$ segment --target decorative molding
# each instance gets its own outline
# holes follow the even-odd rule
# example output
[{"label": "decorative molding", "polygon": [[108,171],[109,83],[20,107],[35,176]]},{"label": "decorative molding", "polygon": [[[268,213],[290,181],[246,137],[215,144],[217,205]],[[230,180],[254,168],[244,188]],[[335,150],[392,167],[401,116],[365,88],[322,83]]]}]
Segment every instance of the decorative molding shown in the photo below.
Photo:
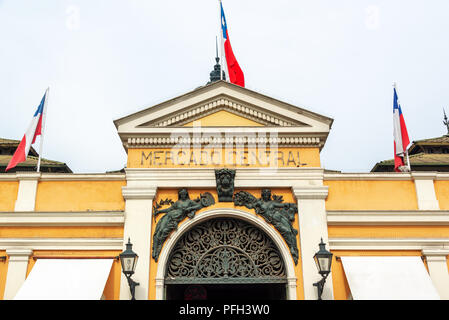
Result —
[{"label": "decorative molding", "polygon": [[10,262],[11,260],[18,261],[28,261],[29,256],[31,256],[33,252],[33,250],[32,249],[18,248],[9,248],[11,249],[6,249],[6,254],[8,255]]},{"label": "decorative molding", "polygon": [[[193,144],[193,145],[215,147],[225,146],[227,144],[245,145],[246,144],[256,147],[261,145],[266,146],[274,144],[285,147],[292,146],[316,146],[320,147],[324,145],[323,139],[321,137],[311,136],[300,136],[282,135],[280,134],[276,137],[248,137],[248,133],[241,133],[228,137],[217,129],[216,137],[194,137],[196,133],[191,133],[187,131],[181,133],[184,137],[171,136],[168,134],[159,134],[159,136],[146,137],[144,136],[129,137],[125,144],[127,148],[141,148],[145,147],[150,148],[160,148],[178,146],[182,146],[187,147]],[[207,133],[203,133],[203,135],[207,135]]]},{"label": "decorative molding", "polygon": [[422,250],[425,248],[432,247],[436,248],[449,249],[449,238],[329,238],[330,250],[359,250],[363,251],[378,250]]},{"label": "decorative molding", "polygon": [[294,186],[296,187],[292,187],[293,193],[297,200],[314,199],[326,199],[328,195],[328,186],[310,186],[298,187]]},{"label": "decorative molding", "polygon": [[39,181],[124,181],[126,177],[124,173],[98,174],[63,174],[47,173],[43,173]]},{"label": "decorative molding", "polygon": [[157,187],[133,187],[126,186],[122,187],[122,193],[125,200],[133,200],[138,199],[149,200],[153,200],[156,195],[157,189]]},{"label": "decorative molding", "polygon": [[62,250],[123,250],[123,238],[6,238],[2,238],[0,241],[0,249],[9,252],[15,252],[20,253],[20,250]]},{"label": "decorative molding", "polygon": [[24,172],[18,172],[16,173],[4,173],[0,174],[0,181],[13,181],[28,180],[51,181],[87,181],[85,180],[94,181],[121,181],[125,180],[125,173],[97,174],[85,174],[63,173],[46,173]]},{"label": "decorative molding", "polygon": [[[299,125],[277,116],[268,113],[247,104],[239,103],[232,100],[226,97],[220,97],[211,101],[192,107],[177,114],[157,120],[153,125],[150,122],[147,126],[163,127],[172,126],[182,126],[187,123],[194,121],[197,119],[222,110],[225,110],[263,124],[274,126],[290,126]],[[301,125],[305,126],[307,125],[303,124]]]},{"label": "decorative molding", "polygon": [[384,180],[388,181],[395,180],[411,180],[412,178],[410,173],[324,173],[324,181],[343,181],[348,180],[359,181],[357,180],[366,181],[380,181]]},{"label": "decorative molding", "polygon": [[449,247],[447,248],[435,248],[431,247],[433,248],[425,248],[422,250],[422,254],[426,257],[426,259],[432,258],[434,260],[439,260],[443,259],[445,262],[447,258],[446,258],[449,254]]},{"label": "decorative molding", "polygon": [[413,171],[415,172],[411,172],[411,176],[413,180],[435,180],[437,177],[438,173],[436,172],[419,172]]},{"label": "decorative molding", "polygon": [[[187,185],[192,188],[196,187],[211,188],[216,188],[215,172],[213,168],[125,168],[128,186],[140,187],[147,186],[152,187],[157,185],[158,187],[181,188]],[[314,184],[321,184],[323,175],[323,168],[317,168],[306,167],[296,168],[270,168],[236,168],[235,188],[263,187],[278,188],[286,187],[290,188],[295,185],[299,187],[303,184],[305,188],[315,188]]]},{"label": "decorative molding", "polygon": [[402,225],[449,225],[449,211],[424,210],[410,211],[388,211],[348,210],[335,211],[331,210],[327,210],[327,217],[328,225]]},{"label": "decorative molding", "polygon": [[435,180],[449,180],[449,173],[446,173],[438,172],[436,176]]},{"label": "decorative molding", "polygon": [[20,172],[16,172],[16,176],[19,181],[22,180],[39,180],[40,176],[41,178],[41,173],[35,172],[22,172],[18,171]]},{"label": "decorative molding", "polygon": [[120,226],[124,225],[124,211],[118,212],[24,212],[4,213],[0,214],[0,227],[3,226]]}]

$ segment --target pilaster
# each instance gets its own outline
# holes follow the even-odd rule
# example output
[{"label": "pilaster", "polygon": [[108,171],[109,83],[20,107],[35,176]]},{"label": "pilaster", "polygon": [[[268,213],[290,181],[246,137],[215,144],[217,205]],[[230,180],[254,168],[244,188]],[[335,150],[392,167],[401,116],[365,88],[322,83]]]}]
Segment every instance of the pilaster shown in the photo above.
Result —
[{"label": "pilaster", "polygon": [[26,276],[29,258],[32,254],[32,250],[28,249],[7,249],[6,252],[8,256],[8,268],[5,288],[4,295],[4,300],[11,300],[13,299],[24,282],[26,278]]},{"label": "pilaster", "polygon": [[[152,217],[152,210],[153,200],[156,194],[156,187],[131,187],[127,186],[122,188],[122,193],[125,199],[125,211],[124,234],[123,248],[124,250],[129,237],[133,246],[133,251],[140,255],[133,278],[140,285],[136,287],[135,296],[137,300],[147,300],[149,291],[149,283],[151,251],[151,231],[153,218]],[[128,283],[123,273],[121,277],[120,300],[129,300],[131,297]]]},{"label": "pilaster", "polygon": [[439,210],[439,204],[436,195],[435,191],[434,182],[437,176],[437,172],[412,172],[411,175],[414,181],[419,210]]},{"label": "pilaster", "polygon": [[15,211],[34,211],[35,207],[37,188],[38,182],[41,176],[41,173],[33,172],[17,172],[16,175],[19,182],[19,186],[17,198],[15,205]]},{"label": "pilaster", "polygon": [[[313,257],[315,253],[319,250],[319,244],[322,238],[329,249],[328,238],[327,219],[325,205],[325,200],[328,194],[328,186],[303,186],[299,187],[293,187],[292,189],[298,203],[298,208],[300,243],[303,270],[304,296],[306,300],[317,300],[317,289],[313,284],[321,279],[315,264]],[[323,293],[322,299],[326,300],[333,299],[332,275],[329,273]]]},{"label": "pilaster", "polygon": [[431,278],[433,283],[439,294],[441,299],[445,300],[449,300],[449,277],[447,261],[447,257],[449,254],[449,249],[423,249],[422,252],[426,259],[429,272]]}]

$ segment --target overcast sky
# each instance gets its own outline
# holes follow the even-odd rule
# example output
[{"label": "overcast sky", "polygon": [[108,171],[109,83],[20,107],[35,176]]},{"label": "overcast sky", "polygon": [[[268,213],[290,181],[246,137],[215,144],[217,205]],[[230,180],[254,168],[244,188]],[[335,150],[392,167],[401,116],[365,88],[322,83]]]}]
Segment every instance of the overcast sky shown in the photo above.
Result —
[{"label": "overcast sky", "polygon": [[[102,172],[120,169],[126,164],[126,155],[113,124],[114,120],[190,91],[207,83],[215,61],[215,41],[220,25],[218,0],[169,0],[163,1],[131,0],[0,0],[0,138],[21,139],[47,87],[51,88],[43,153],[45,158],[66,162],[74,172]],[[244,74],[247,88],[334,119],[330,134],[322,153],[322,163],[328,169],[350,172],[368,172],[378,161],[393,158],[392,83],[397,82],[399,96],[411,141],[444,135],[447,131],[443,124],[443,106],[449,114],[449,0],[294,0],[223,0],[231,44]]]}]

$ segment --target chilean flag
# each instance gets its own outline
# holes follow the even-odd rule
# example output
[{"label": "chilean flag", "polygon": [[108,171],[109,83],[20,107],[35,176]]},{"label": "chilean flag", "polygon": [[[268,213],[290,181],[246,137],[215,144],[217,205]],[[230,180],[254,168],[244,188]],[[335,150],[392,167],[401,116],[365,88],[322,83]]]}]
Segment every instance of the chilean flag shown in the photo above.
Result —
[{"label": "chilean flag", "polygon": [[394,88],[393,116],[394,138],[394,167],[395,171],[400,172],[399,167],[404,165],[404,155],[409,144],[410,143],[408,134],[404,119],[401,108],[398,98],[396,88]]},{"label": "chilean flag", "polygon": [[229,38],[225,16],[223,8],[221,1],[220,0],[221,12],[221,20],[223,43],[228,72],[230,82],[240,86],[245,87],[244,75],[233,53]]},{"label": "chilean flag", "polygon": [[19,163],[26,161],[27,156],[29,152],[31,145],[35,143],[36,137],[42,134],[42,124],[44,112],[44,107],[45,109],[48,93],[48,88],[42,99],[40,104],[37,109],[34,115],[30,125],[9,163],[5,171],[7,171],[15,167]]}]

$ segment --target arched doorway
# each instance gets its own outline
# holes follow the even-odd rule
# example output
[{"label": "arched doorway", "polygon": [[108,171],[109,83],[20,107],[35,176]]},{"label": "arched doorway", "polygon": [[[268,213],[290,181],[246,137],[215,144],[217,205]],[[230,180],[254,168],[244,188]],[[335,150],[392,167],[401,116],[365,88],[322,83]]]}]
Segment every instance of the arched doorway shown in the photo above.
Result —
[{"label": "arched doorway", "polygon": [[171,251],[167,262],[165,274],[166,299],[197,299],[218,300],[227,298],[238,299],[270,299],[279,300],[286,299],[286,287],[287,281],[286,268],[281,253],[271,238],[264,232],[249,222],[239,219],[228,217],[220,217],[201,222],[183,234],[176,243]]}]

